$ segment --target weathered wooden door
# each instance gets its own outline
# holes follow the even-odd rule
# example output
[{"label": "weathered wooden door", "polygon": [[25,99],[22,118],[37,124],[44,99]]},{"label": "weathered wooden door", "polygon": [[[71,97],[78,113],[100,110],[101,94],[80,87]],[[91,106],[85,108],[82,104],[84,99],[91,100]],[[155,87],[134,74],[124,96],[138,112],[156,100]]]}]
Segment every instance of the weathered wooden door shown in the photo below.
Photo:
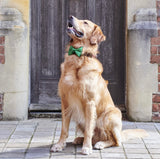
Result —
[{"label": "weathered wooden door", "polygon": [[100,26],[106,36],[106,41],[101,44],[100,49],[100,54],[98,58],[102,63],[104,68],[103,77],[109,81],[109,89],[116,105],[125,105],[125,18],[126,3],[125,0],[32,0],[31,3],[31,102],[36,107],[41,106],[42,109],[59,110],[60,108],[60,101],[57,95],[57,89],[58,81],[60,77],[60,65],[64,58],[65,49],[65,45],[68,43],[69,39],[66,32],[67,19],[69,15],[73,15],[80,19],[88,19],[94,22]]}]

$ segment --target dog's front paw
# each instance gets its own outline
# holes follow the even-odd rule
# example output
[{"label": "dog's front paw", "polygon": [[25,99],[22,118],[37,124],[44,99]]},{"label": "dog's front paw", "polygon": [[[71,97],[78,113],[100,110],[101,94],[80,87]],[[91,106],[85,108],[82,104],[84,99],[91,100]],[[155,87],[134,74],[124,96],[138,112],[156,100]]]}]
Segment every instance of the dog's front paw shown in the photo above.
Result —
[{"label": "dog's front paw", "polygon": [[49,150],[52,152],[60,152],[64,149],[65,145],[66,144],[62,144],[56,143],[58,144],[53,145],[51,149]]},{"label": "dog's front paw", "polygon": [[91,148],[89,147],[83,147],[82,150],[82,154],[87,155],[91,154],[92,152],[92,146]]}]

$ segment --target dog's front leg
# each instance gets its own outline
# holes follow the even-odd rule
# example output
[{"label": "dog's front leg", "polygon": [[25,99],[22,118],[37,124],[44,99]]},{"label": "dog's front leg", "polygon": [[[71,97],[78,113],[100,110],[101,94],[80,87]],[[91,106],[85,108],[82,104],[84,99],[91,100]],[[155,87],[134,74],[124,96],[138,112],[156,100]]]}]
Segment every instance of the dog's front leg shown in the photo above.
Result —
[{"label": "dog's front leg", "polygon": [[93,133],[95,126],[96,113],[96,109],[95,102],[93,101],[89,101],[88,103],[87,101],[85,112],[85,125],[84,140],[82,150],[82,154],[90,155],[88,154],[92,153],[92,139]]},{"label": "dog's front leg", "polygon": [[62,125],[61,134],[59,140],[56,144],[52,146],[51,151],[53,152],[57,152],[62,151],[66,144],[66,140],[68,136],[69,127],[70,121],[71,116],[66,114],[65,115],[65,111],[63,105],[62,106]]}]

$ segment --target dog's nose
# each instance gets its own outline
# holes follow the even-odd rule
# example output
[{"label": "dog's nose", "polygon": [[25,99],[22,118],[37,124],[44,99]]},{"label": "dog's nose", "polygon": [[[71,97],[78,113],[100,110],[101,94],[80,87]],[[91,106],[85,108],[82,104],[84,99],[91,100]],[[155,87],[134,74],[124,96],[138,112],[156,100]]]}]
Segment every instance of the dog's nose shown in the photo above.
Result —
[{"label": "dog's nose", "polygon": [[70,21],[71,20],[75,17],[71,15],[69,17]]}]

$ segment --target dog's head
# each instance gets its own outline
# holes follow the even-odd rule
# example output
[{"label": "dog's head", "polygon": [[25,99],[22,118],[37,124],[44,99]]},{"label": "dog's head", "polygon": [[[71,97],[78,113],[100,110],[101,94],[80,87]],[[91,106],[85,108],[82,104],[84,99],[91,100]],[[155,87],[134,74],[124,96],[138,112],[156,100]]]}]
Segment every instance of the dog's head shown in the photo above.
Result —
[{"label": "dog's head", "polygon": [[68,35],[74,40],[74,39],[77,40],[84,41],[88,40],[89,41],[91,45],[96,45],[105,40],[106,38],[103,33],[99,26],[88,20],[80,20],[74,17],[75,16],[70,16],[68,20],[68,24],[67,31]]}]

